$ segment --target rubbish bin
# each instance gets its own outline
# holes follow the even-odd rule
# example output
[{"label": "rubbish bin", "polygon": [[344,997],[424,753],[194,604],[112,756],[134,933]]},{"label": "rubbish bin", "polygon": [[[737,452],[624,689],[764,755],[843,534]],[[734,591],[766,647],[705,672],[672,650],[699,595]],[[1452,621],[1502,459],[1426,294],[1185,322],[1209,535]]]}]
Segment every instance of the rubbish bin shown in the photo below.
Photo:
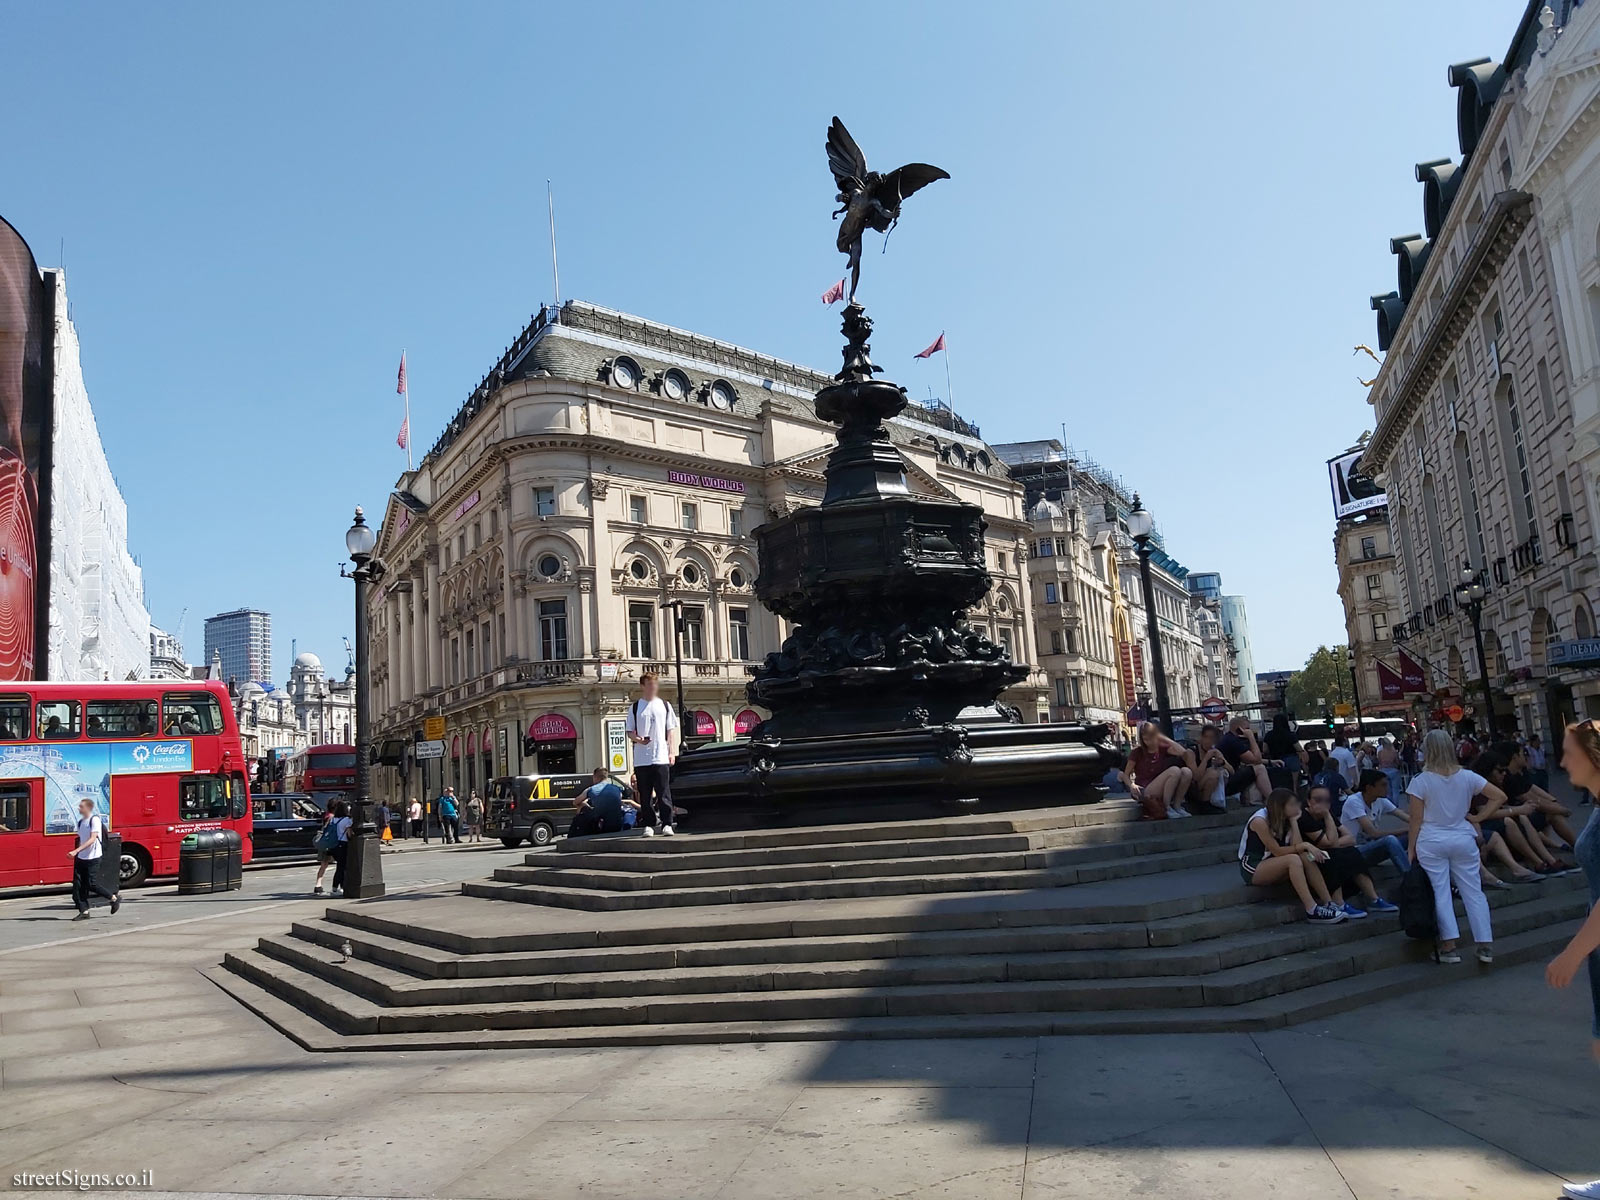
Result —
[{"label": "rubbish bin", "polygon": [[[121,835],[115,832],[104,835],[101,857],[95,861],[95,878],[102,887],[114,894],[120,892],[120,881]],[[109,901],[99,896],[91,894],[89,901],[91,907],[108,905]]]},{"label": "rubbish bin", "polygon": [[218,860],[224,868],[222,883],[218,890],[236,890],[242,888],[242,855],[243,837],[235,830],[221,830],[216,835],[220,840]]},{"label": "rubbish bin", "polygon": [[[208,831],[190,834],[184,837],[180,845],[178,879],[178,891],[180,895],[209,893],[217,890],[217,860],[219,852],[215,834]],[[221,868],[224,888],[226,884],[226,863]]]}]

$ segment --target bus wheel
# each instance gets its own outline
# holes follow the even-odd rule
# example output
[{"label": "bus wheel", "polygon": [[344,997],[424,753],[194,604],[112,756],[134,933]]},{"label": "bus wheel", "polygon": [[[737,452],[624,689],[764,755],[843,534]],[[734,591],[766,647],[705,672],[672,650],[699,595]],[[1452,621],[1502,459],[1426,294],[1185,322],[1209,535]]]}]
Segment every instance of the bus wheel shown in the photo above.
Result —
[{"label": "bus wheel", "polygon": [[149,855],[141,846],[126,846],[122,849],[119,861],[119,886],[131,887],[140,885],[149,877],[152,865]]},{"label": "bus wheel", "polygon": [[546,846],[553,841],[555,834],[553,827],[546,823],[541,822],[534,825],[531,832],[531,841],[534,846]]},{"label": "bus wheel", "polygon": [[520,846],[524,839],[520,837],[508,837],[500,837],[503,846],[509,849],[514,849]]}]

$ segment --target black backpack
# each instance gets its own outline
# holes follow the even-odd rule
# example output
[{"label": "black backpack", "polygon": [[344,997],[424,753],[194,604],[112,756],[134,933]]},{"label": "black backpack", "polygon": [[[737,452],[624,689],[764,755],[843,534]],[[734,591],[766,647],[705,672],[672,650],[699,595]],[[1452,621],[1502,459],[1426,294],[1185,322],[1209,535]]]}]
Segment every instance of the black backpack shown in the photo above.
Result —
[{"label": "black backpack", "polygon": [[1396,899],[1398,905],[1401,928],[1407,937],[1417,940],[1432,941],[1439,937],[1433,885],[1420,864],[1414,863],[1403,878]]}]

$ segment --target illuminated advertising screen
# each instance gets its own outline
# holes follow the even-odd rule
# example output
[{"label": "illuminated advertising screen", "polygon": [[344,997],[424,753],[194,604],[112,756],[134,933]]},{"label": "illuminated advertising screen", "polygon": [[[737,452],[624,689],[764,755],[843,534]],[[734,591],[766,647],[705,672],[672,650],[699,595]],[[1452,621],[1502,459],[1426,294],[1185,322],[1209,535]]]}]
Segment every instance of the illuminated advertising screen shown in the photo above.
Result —
[{"label": "illuminated advertising screen", "polygon": [[53,390],[53,290],[47,289],[26,241],[0,217],[0,679],[35,679],[43,676],[46,660],[49,540],[48,488]]}]

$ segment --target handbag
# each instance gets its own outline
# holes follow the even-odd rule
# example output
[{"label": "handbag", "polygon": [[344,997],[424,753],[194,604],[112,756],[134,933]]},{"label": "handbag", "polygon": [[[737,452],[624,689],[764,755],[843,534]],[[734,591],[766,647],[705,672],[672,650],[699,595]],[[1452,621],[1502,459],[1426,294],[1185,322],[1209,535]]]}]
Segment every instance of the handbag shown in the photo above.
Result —
[{"label": "handbag", "polygon": [[1432,941],[1437,939],[1439,933],[1432,882],[1419,863],[1413,863],[1403,878],[1396,898],[1400,911],[1400,925],[1406,936],[1415,940]]}]

